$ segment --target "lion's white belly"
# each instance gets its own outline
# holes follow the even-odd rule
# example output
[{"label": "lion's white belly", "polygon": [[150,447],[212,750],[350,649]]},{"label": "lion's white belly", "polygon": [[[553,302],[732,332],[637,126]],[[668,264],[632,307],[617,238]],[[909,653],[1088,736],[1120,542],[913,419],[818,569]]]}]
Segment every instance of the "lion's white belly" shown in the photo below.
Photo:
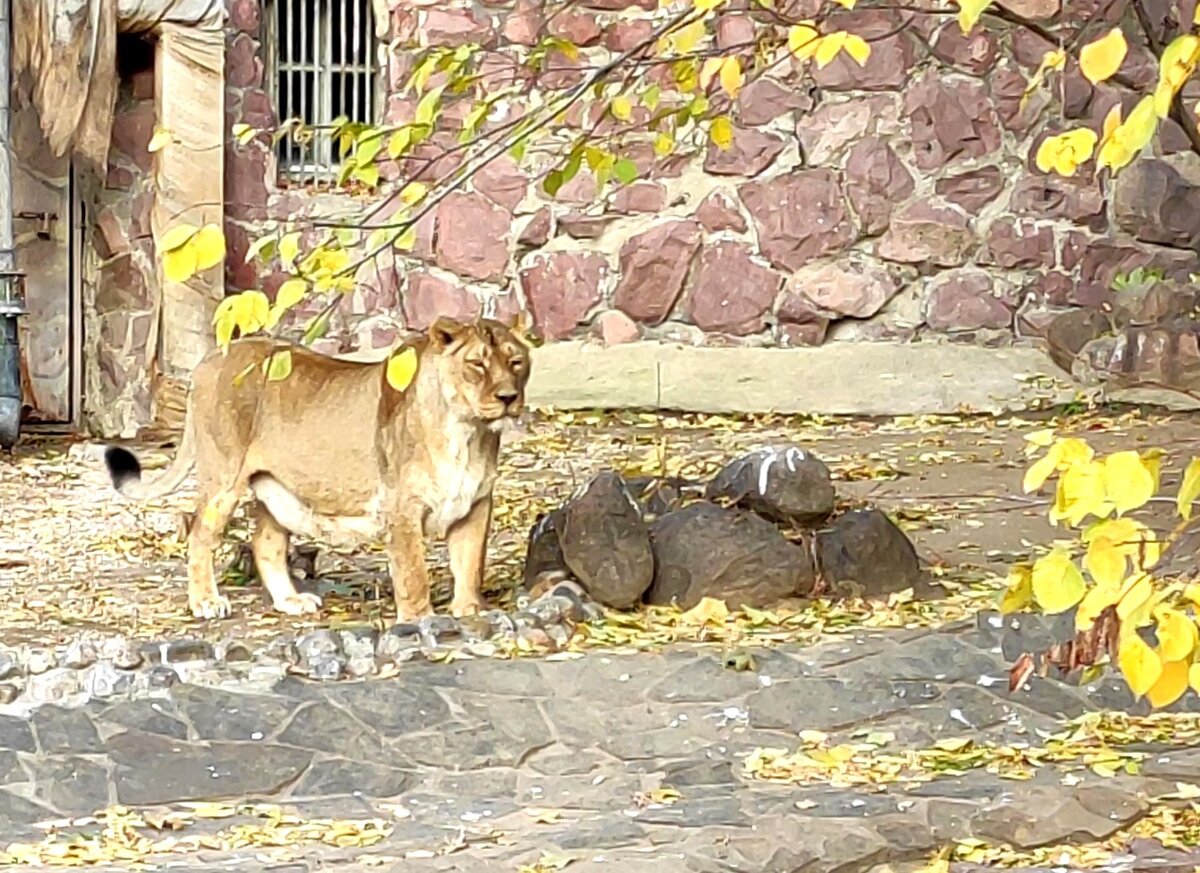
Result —
[{"label": "lion's white belly", "polygon": [[478,500],[490,490],[492,484],[486,464],[480,458],[469,458],[466,464],[460,465],[449,463],[439,464],[426,502],[429,509],[425,522],[425,532],[428,537],[444,538],[451,528],[466,517]]}]

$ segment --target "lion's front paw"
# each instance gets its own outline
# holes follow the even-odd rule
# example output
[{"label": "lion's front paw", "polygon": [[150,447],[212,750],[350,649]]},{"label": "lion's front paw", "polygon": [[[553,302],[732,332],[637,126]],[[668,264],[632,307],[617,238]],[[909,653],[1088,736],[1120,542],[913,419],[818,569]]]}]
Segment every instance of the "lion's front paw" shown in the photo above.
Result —
[{"label": "lion's front paw", "polygon": [[483,600],[478,598],[456,600],[451,602],[450,609],[451,615],[457,618],[476,615],[486,610],[487,607]]},{"label": "lion's front paw", "polygon": [[231,604],[229,600],[215,591],[189,599],[189,606],[192,613],[196,618],[207,619],[225,618],[231,614]]},{"label": "lion's front paw", "polygon": [[322,605],[322,601],[320,597],[314,594],[305,592],[293,594],[274,602],[275,609],[289,616],[298,616],[318,613]]}]

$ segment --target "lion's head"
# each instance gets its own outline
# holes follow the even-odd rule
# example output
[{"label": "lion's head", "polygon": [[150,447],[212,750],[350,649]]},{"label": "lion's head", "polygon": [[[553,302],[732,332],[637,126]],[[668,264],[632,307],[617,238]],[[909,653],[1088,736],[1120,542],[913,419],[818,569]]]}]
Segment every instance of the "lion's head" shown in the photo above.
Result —
[{"label": "lion's head", "polygon": [[513,330],[496,320],[482,319],[466,324],[440,317],[429,329],[430,348],[447,400],[468,412],[470,417],[491,423],[518,416],[524,408],[525,389],[530,373],[529,348],[519,340]]}]

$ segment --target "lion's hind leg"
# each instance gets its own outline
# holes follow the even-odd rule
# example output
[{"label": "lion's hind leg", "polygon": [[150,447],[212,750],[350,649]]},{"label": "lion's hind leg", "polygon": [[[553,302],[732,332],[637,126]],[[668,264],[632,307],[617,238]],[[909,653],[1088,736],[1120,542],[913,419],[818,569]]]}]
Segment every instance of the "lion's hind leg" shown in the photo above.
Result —
[{"label": "lion's hind leg", "polygon": [[251,544],[257,572],[272,599],[275,609],[285,614],[295,616],[319,612],[322,601],[316,594],[297,592],[287,564],[289,533],[262,503],[256,502],[253,509],[254,527]]},{"label": "lion's hind leg", "polygon": [[188,562],[188,596],[189,608],[195,617],[209,619],[227,617],[232,609],[230,603],[218,590],[214,566],[214,552],[238,501],[238,493],[232,488],[222,488],[208,494],[202,491],[197,513],[193,517],[188,536],[187,550]]}]

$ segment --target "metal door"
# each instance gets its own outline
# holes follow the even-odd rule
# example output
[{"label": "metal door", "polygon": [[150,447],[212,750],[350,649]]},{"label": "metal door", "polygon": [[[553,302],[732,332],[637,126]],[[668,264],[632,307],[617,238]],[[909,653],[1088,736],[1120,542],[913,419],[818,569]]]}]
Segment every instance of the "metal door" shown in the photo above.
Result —
[{"label": "metal door", "polygon": [[75,412],[73,400],[73,369],[76,332],[72,262],[71,171],[69,158],[54,158],[43,139],[35,115],[27,108],[12,113],[13,165],[13,202],[16,269],[26,273],[26,308],[29,312],[20,321],[21,373],[25,421],[33,423],[71,423]]}]

